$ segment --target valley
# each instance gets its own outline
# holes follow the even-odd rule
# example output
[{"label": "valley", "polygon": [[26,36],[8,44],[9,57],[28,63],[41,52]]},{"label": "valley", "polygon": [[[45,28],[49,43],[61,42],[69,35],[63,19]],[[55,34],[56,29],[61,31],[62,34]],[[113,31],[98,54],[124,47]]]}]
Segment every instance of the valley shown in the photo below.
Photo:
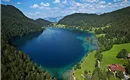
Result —
[{"label": "valley", "polygon": [[99,15],[95,14],[80,13],[76,13],[68,15],[61,19],[56,23],[45,20],[41,18],[34,20],[27,17],[18,9],[11,5],[5,5],[1,4],[2,9],[1,12],[2,15],[1,20],[1,30],[2,28],[1,35],[1,56],[2,80],[108,80],[113,80],[130,79],[130,56],[129,58],[130,50],[130,21],[130,7],[128,7],[111,12]]}]

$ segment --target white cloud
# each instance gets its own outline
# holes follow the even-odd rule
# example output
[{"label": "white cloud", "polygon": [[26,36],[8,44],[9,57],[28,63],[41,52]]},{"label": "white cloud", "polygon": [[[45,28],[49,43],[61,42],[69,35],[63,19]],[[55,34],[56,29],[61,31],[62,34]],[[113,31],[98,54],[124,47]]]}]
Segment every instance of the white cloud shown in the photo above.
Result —
[{"label": "white cloud", "polygon": [[125,2],[128,2],[128,0],[125,0]]},{"label": "white cloud", "polygon": [[77,12],[82,13],[104,13],[113,11],[127,6],[130,5],[130,2],[127,3],[123,1],[121,2],[114,3],[108,2],[108,3],[103,0],[93,0],[98,2],[90,3],[88,2],[80,3],[73,1],[69,7],[68,9],[64,10],[61,11],[64,13],[66,12],[68,14]]},{"label": "white cloud", "polygon": [[82,5],[82,4],[77,2],[74,4],[78,7],[81,7]]},{"label": "white cloud", "polygon": [[113,3],[109,2],[108,5],[111,5]]},{"label": "white cloud", "polygon": [[33,16],[41,14],[39,13],[41,12],[32,12],[34,13],[30,12],[29,11],[28,15],[32,15]]},{"label": "white cloud", "polygon": [[35,5],[31,6],[31,8],[39,8],[39,5],[37,4],[33,4]]},{"label": "white cloud", "polygon": [[37,19],[38,18],[42,18],[44,15],[44,13],[37,11],[33,12],[24,12],[26,13],[24,14],[30,18]]},{"label": "white cloud", "polygon": [[5,2],[10,2],[10,0],[2,0]]},{"label": "white cloud", "polygon": [[41,2],[40,4],[36,4],[30,7],[34,8],[43,9],[45,10],[38,11],[41,13],[36,12],[34,13],[29,13],[27,14],[33,18],[44,17],[52,17],[63,16],[68,15],[74,13],[98,13],[100,14],[113,11],[127,6],[130,6],[130,2],[129,1],[125,2],[125,0],[119,1],[121,0],[114,0],[118,2],[110,1],[112,2],[105,2],[105,0],[79,0],[82,2],[78,2],[73,0],[62,0],[61,2],[59,1],[60,3],[55,5],[55,7],[50,7],[50,4],[49,3],[45,3]]},{"label": "white cloud", "polygon": [[113,0],[113,2],[119,2],[124,0]]},{"label": "white cloud", "polygon": [[101,4],[105,4],[107,2],[103,1],[100,1]]},{"label": "white cloud", "polygon": [[45,3],[41,2],[38,6],[38,4],[34,4],[34,5],[29,7],[34,8],[35,8],[44,9],[42,8],[47,9],[51,9],[49,8],[50,4],[49,3]]},{"label": "white cloud", "polygon": [[50,4],[49,3],[45,3],[41,2],[40,5],[43,6],[50,6]]},{"label": "white cloud", "polygon": [[100,8],[105,8],[107,6],[103,5],[100,5]]},{"label": "white cloud", "polygon": [[66,4],[67,4],[67,0],[65,0],[61,3]]},{"label": "white cloud", "polygon": [[17,2],[17,4],[23,4],[21,2]]},{"label": "white cloud", "polygon": [[72,8],[81,7],[86,6],[82,3],[81,3],[73,1],[74,2],[71,2],[70,6],[71,10]]},{"label": "white cloud", "polygon": [[54,3],[60,3],[60,0],[55,0]]},{"label": "white cloud", "polygon": [[89,2],[93,3],[94,2],[98,2],[100,0],[82,0],[85,2]]}]

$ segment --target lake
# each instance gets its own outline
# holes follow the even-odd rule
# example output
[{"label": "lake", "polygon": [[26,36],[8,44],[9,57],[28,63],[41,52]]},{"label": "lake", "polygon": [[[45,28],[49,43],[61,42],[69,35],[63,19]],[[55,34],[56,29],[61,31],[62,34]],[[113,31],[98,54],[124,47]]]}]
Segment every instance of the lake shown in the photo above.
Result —
[{"label": "lake", "polygon": [[[12,41],[13,44],[16,45],[17,49],[21,50],[22,51],[28,55],[31,59],[32,60],[39,66],[40,64],[43,68],[43,69],[48,71],[51,75],[55,77],[59,80],[63,80],[63,79],[67,78],[68,74],[67,72],[72,69],[72,68],[76,63],[80,62],[83,57],[90,51],[96,49],[97,43],[97,42],[93,34],[86,32],[79,31],[77,30],[73,30],[58,28],[47,28],[41,33],[29,35],[26,35],[26,36],[22,38],[18,38]],[[87,41],[86,38],[87,37],[93,41],[91,42]]]}]

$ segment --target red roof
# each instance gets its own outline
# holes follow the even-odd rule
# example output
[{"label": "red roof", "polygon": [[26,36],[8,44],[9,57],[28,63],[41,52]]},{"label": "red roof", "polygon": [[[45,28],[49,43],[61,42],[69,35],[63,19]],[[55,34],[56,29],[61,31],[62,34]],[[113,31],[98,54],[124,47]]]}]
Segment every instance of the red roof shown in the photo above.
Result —
[{"label": "red roof", "polygon": [[123,67],[117,64],[109,64],[108,66],[111,70],[112,71],[118,71],[119,70],[124,72],[125,70]]}]

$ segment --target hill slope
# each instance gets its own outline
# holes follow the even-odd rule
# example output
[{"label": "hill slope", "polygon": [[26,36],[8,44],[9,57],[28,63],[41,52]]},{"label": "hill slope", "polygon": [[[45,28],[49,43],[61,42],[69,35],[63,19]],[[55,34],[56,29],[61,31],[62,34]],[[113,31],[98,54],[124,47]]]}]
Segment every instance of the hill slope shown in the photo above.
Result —
[{"label": "hill slope", "polygon": [[41,26],[47,26],[51,24],[51,22],[40,18],[36,19],[35,22],[36,22]]},{"label": "hill slope", "polygon": [[28,18],[19,10],[13,6],[9,5],[1,5],[1,15],[2,13],[1,20],[1,26],[2,30],[1,41],[1,74],[2,72],[1,79],[4,80],[52,80],[52,78],[48,72],[44,71],[40,68],[37,67],[30,59],[27,55],[20,51],[19,51],[14,47],[10,44],[8,42],[10,38],[18,36],[23,36],[30,33],[42,31],[41,27],[38,23],[33,20]]},{"label": "hill slope", "polygon": [[[107,24],[111,24],[115,22],[117,22],[117,20],[125,20],[126,18],[126,20],[130,19],[126,16],[129,16],[130,11],[130,7],[126,7],[128,8],[125,8],[115,11],[112,12],[99,15],[95,14],[80,13],[76,13],[66,16],[57,23],[59,24],[63,24],[71,26],[90,26],[88,27],[93,26],[99,27],[97,26],[103,26]],[[123,19],[121,19],[122,17]]]},{"label": "hill slope", "polygon": [[63,18],[63,16],[60,16],[56,17],[48,17],[44,19],[52,22],[58,22],[59,20]]},{"label": "hill slope", "polygon": [[45,20],[42,20],[42,22],[43,24],[40,23],[34,20],[27,17],[19,10],[13,6],[11,5],[2,5],[1,8],[2,8],[1,11],[1,15],[2,15],[1,19],[2,27],[1,26],[2,30],[2,35],[4,32],[4,35],[8,35],[8,37],[17,36],[19,35],[22,36],[25,34],[27,34],[31,32],[41,31],[42,30],[41,28],[44,24],[45,26],[49,24],[47,23],[51,23]]},{"label": "hill slope", "polygon": [[[123,43],[121,42],[122,40],[121,36],[122,37],[124,38],[123,41],[126,42],[130,42],[130,35],[129,37],[130,33],[130,6],[119,10],[117,10],[112,12],[99,15],[94,14],[78,13],[72,14],[65,17],[58,22],[58,24],[62,24],[70,26],[75,26],[84,27],[88,29],[91,27],[103,27],[107,25],[108,24],[109,24],[112,26],[108,28],[103,29],[105,30],[99,31],[99,32],[107,35],[104,37],[110,38],[108,39],[112,38],[110,39],[114,38],[118,38],[120,40],[116,40],[119,41],[116,43]],[[99,30],[101,30],[100,28]]]}]

